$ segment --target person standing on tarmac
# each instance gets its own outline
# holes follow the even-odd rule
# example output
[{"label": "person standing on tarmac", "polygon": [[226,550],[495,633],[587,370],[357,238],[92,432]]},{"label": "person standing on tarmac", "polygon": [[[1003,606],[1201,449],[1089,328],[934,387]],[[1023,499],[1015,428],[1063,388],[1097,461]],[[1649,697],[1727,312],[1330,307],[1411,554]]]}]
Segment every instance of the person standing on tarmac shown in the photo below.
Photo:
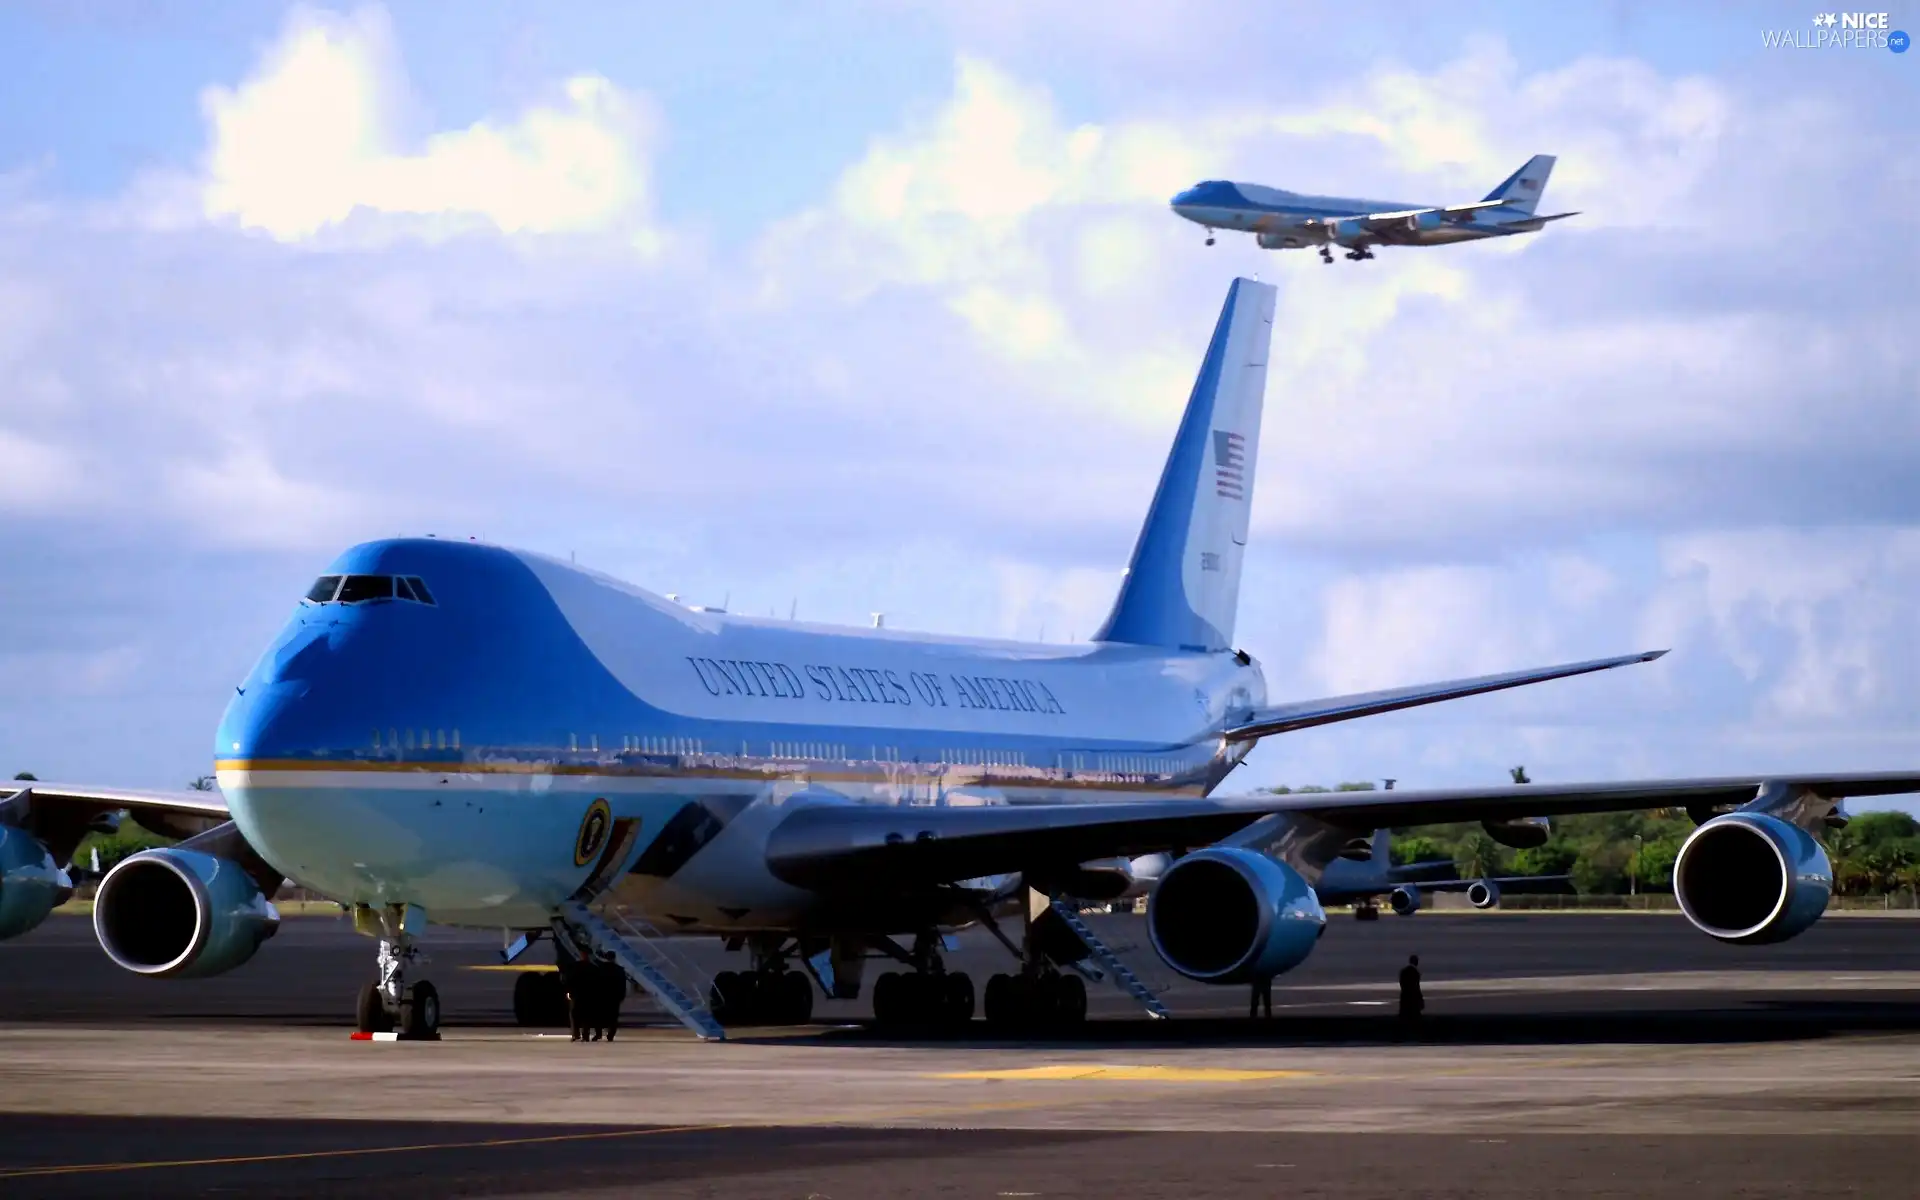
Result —
[{"label": "person standing on tarmac", "polygon": [[1252,981],[1249,1020],[1259,1017],[1263,1003],[1266,1018],[1272,1019],[1271,977],[1257,977]]},{"label": "person standing on tarmac", "polygon": [[590,973],[583,964],[563,953],[559,955],[558,968],[567,1001],[571,1040],[575,1042],[587,1041],[587,1033],[592,1006],[591,990],[588,984]]},{"label": "person standing on tarmac", "polygon": [[1421,988],[1421,976],[1418,965],[1418,955],[1411,955],[1406,966],[1402,968],[1399,974],[1400,997],[1399,1004],[1399,1017],[1403,1020],[1413,1020],[1420,1017],[1424,1008],[1424,999]]},{"label": "person standing on tarmac", "polygon": [[619,1012],[627,992],[627,979],[625,971],[615,960],[611,952],[604,952],[596,965],[596,998],[599,1008],[597,1018],[608,1042],[613,1041],[619,1025]]}]

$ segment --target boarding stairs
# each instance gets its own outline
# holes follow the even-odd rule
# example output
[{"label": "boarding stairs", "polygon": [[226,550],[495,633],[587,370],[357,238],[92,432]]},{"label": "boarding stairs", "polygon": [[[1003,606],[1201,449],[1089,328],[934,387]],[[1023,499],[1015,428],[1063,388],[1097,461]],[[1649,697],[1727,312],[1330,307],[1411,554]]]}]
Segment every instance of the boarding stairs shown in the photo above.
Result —
[{"label": "boarding stairs", "polygon": [[553,921],[596,952],[607,951],[662,1010],[682,1023],[704,1041],[725,1041],[725,1032],[708,1007],[710,984],[703,973],[683,956],[670,950],[667,938],[646,922],[613,909],[601,915],[579,901],[570,901],[557,908]]},{"label": "boarding stairs", "polygon": [[1083,919],[1075,905],[1055,897],[1051,902],[1051,907],[1088,949],[1092,958],[1117,987],[1138,1002],[1152,1019],[1167,1020],[1171,1014],[1154,993],[1092,929]]}]

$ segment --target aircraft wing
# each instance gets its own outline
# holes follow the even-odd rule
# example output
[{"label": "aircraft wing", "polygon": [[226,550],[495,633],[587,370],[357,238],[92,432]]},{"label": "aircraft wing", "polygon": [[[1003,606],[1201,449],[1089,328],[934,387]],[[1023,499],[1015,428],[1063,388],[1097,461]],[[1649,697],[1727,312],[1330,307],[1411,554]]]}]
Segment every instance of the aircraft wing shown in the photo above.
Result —
[{"label": "aircraft wing", "polygon": [[1698,779],[1496,786],[1462,789],[1319,793],[1101,804],[984,806],[961,808],[822,803],[796,808],[770,832],[766,851],[769,870],[793,885],[829,892],[857,883],[860,888],[919,887],[1005,873],[1063,868],[1100,858],[1127,857],[1212,844],[1275,814],[1300,814],[1361,833],[1377,828],[1477,820],[1675,807],[1701,810],[1752,802],[1764,787],[1784,786],[1823,800],[1920,792],[1920,772],[1754,775]]},{"label": "aircraft wing", "polygon": [[42,781],[12,780],[0,782],[0,807],[27,800],[37,805],[61,805],[105,811],[127,809],[226,818],[230,814],[221,792],[188,790],[168,791],[73,785]]},{"label": "aircraft wing", "polygon": [[1401,224],[1409,219],[1436,214],[1449,223],[1470,219],[1473,214],[1483,209],[1498,207],[1509,202],[1502,200],[1488,200],[1449,206],[1411,209],[1393,212],[1367,214],[1359,219],[1368,230],[1378,231]]},{"label": "aircraft wing", "polygon": [[1661,650],[1582,662],[1300,702],[1252,710],[1223,733],[1228,741],[1248,741],[1275,734],[1541,682],[1656,660],[1668,652]]},{"label": "aircraft wing", "polygon": [[225,798],[217,791],[164,791],[64,784],[56,782],[13,780],[0,782],[0,825],[19,825],[32,829],[53,848],[57,858],[64,861],[88,828],[88,823],[101,813],[125,810],[144,828],[171,837],[191,837],[230,819]]}]

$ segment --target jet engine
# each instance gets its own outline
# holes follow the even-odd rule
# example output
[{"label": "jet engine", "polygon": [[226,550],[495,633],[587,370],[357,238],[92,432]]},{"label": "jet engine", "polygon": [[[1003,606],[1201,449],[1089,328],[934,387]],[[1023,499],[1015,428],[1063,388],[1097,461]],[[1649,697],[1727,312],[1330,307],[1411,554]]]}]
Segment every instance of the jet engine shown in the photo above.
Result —
[{"label": "jet engine", "polygon": [[1421,896],[1418,888],[1412,885],[1402,885],[1393,889],[1388,898],[1390,907],[1395,914],[1404,917],[1413,915],[1421,908]]},{"label": "jet engine", "polygon": [[54,908],[65,902],[72,894],[71,882],[65,871],[60,869],[45,845],[36,838],[19,827],[0,826],[0,940],[19,936],[38,926]]},{"label": "jet engine", "polygon": [[261,943],[278,931],[279,914],[256,883],[237,862],[198,851],[173,847],[140,852],[122,861],[103,879],[95,896],[94,929],[102,948],[119,967],[148,976],[186,978],[210,976],[236,968],[251,958]]},{"label": "jet engine", "polygon": [[1307,958],[1325,926],[1325,914],[1313,889],[1292,868],[1253,850],[1215,846],[1184,856],[1169,866],[1150,898],[1146,919],[1149,938],[1160,957],[1178,973],[1201,982],[1225,984],[1273,976],[1295,967]]},{"label": "jet engine", "polygon": [[1338,220],[1328,220],[1323,223],[1323,236],[1327,242],[1345,246],[1351,246],[1368,237],[1370,232],[1364,220],[1360,218],[1347,218]]},{"label": "jet engine", "polygon": [[1257,244],[1263,249],[1272,250],[1305,248],[1308,244],[1308,240],[1297,233],[1262,232],[1256,235]]},{"label": "jet engine", "polygon": [[1805,931],[1823,914],[1833,888],[1831,864],[1823,848],[1811,835],[1787,821],[1758,812],[1734,812],[1709,820],[1693,831],[1679,851],[1673,874],[1675,896],[1685,916],[1697,929],[1719,940],[1737,943],[1767,943],[1784,941]]},{"label": "jet engine", "polygon": [[1477,909],[1488,909],[1498,906],[1501,894],[1498,885],[1490,880],[1478,880],[1471,883],[1466,890],[1466,896],[1470,904]]},{"label": "jet engine", "polygon": [[1411,213],[1404,218],[1403,227],[1407,233],[1414,234],[1439,229],[1445,222],[1444,214],[1434,211]]}]

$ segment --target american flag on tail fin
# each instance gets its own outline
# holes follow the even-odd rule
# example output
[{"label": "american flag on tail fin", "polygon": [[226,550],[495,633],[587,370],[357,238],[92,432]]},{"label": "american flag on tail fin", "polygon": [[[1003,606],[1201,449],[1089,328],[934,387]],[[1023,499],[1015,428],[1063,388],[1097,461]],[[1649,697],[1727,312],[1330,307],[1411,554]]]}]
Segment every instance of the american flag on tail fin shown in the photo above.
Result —
[{"label": "american flag on tail fin", "polygon": [[1216,468],[1216,494],[1221,497],[1236,500],[1245,500],[1245,457],[1243,436],[1232,431],[1212,430]]}]

